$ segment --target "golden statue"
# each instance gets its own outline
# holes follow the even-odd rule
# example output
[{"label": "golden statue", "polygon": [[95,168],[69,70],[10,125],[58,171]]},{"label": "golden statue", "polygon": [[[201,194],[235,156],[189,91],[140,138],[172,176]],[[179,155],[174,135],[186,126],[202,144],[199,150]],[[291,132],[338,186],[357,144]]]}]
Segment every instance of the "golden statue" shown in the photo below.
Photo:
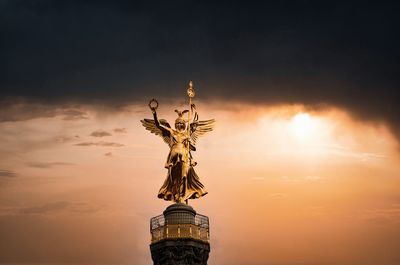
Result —
[{"label": "golden statue", "polygon": [[[168,122],[163,119],[158,119],[156,110],[158,106],[157,100],[153,99],[149,102],[149,107],[153,114],[154,120],[148,119],[141,120],[144,127],[151,132],[162,137],[168,145],[170,149],[165,166],[168,170],[168,174],[158,194],[158,198],[160,198],[168,201],[181,202],[202,197],[207,194],[194,169],[197,164],[193,159],[191,152],[196,150],[195,145],[198,137],[212,130],[215,123],[214,119],[202,121],[198,121],[198,114],[195,106],[192,102],[192,99],[195,95],[191,80],[187,90],[187,94],[189,98],[189,106],[190,110],[179,111],[175,110],[179,117],[175,121],[175,129],[172,129]],[[187,121],[183,116],[187,113],[188,117]],[[191,122],[191,115],[193,115],[193,119]]]}]

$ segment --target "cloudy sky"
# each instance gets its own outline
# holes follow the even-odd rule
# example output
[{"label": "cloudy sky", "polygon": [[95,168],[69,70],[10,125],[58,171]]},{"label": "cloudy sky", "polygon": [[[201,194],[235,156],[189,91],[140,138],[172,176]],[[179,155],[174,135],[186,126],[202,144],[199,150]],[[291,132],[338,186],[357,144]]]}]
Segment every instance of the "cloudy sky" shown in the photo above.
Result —
[{"label": "cloudy sky", "polygon": [[139,119],[152,117],[147,105],[149,99],[157,98],[160,104],[159,115],[173,123],[176,115],[173,110],[186,108],[185,90],[188,80],[192,79],[197,93],[195,100],[201,119],[217,119],[217,129],[199,140],[195,157],[198,162],[197,172],[210,194],[191,203],[200,213],[209,215],[211,223],[211,242],[210,265],[303,265],[326,264],[349,265],[399,265],[400,261],[400,158],[399,25],[399,4],[383,3],[316,1],[242,2],[236,1],[150,1],[141,4],[130,1],[92,1],[0,0],[0,142],[0,264],[152,264],[149,249],[149,218],[161,213],[168,203],[157,199],[156,195],[166,175],[163,166],[169,149],[163,141],[143,128]]}]

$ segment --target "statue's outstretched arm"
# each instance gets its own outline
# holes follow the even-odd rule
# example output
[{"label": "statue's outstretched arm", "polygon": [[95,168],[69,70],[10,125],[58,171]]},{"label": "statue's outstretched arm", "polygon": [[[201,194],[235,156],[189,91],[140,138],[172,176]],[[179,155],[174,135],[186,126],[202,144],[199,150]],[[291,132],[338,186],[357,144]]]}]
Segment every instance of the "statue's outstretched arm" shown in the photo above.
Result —
[{"label": "statue's outstretched arm", "polygon": [[167,132],[171,133],[171,128],[168,127],[163,125],[163,123],[162,125],[158,119],[157,114],[155,109],[152,109],[153,116],[155,123],[156,127],[163,131],[167,131]]},{"label": "statue's outstretched arm", "polygon": [[160,128],[160,123],[157,116],[156,110],[152,109],[153,117],[154,120],[157,127]]}]

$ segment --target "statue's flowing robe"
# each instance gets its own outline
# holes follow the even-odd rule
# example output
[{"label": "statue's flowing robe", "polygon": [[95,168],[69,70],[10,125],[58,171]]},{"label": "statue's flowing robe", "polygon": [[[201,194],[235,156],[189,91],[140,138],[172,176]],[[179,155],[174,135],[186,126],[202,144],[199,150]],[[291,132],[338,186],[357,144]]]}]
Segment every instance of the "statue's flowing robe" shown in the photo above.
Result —
[{"label": "statue's flowing robe", "polygon": [[189,199],[194,199],[199,198],[207,194],[203,184],[200,181],[193,167],[191,165],[187,172],[187,176],[182,176],[181,171],[181,167],[183,163],[178,163],[172,167],[163,184],[158,193],[158,198],[160,198],[169,201],[183,201]]}]

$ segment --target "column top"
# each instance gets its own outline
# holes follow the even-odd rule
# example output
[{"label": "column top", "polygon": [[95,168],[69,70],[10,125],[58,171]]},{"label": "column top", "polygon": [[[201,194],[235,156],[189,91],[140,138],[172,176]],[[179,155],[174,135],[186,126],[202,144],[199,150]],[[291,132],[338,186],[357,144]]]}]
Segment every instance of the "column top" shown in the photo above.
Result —
[{"label": "column top", "polygon": [[180,211],[185,211],[190,212],[194,215],[192,216],[196,215],[196,211],[190,206],[184,203],[176,203],[171,205],[166,208],[163,213],[164,215],[165,216],[173,212]]}]

